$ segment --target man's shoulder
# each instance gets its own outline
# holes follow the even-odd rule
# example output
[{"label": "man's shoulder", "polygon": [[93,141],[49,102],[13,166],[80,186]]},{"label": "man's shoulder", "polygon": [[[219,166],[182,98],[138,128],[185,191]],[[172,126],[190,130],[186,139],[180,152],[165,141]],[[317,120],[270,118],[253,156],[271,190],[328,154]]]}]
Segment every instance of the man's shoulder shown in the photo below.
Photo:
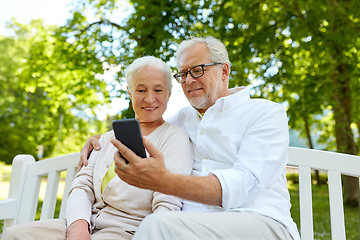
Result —
[{"label": "man's shoulder", "polygon": [[285,109],[284,106],[279,103],[277,103],[273,101],[265,99],[251,99],[251,104],[247,107],[248,111],[247,112],[254,122],[256,119],[263,122],[280,121],[287,121],[287,114]]},{"label": "man's shoulder", "polygon": [[167,121],[164,124],[164,130],[169,134],[181,133],[185,133],[185,131],[183,129],[176,125]]},{"label": "man's shoulder", "polygon": [[191,114],[194,114],[195,110],[190,106],[186,106],[179,110],[176,114],[172,116],[165,120],[169,123],[175,125],[179,127],[182,127],[184,123],[186,118]]},{"label": "man's shoulder", "polygon": [[259,98],[251,98],[250,102],[251,102],[252,107],[257,106],[262,109],[267,110],[277,110],[284,109],[284,108],[281,104],[267,99]]},{"label": "man's shoulder", "polygon": [[178,116],[185,116],[189,114],[191,114],[197,111],[191,106],[186,106],[179,110],[178,114],[180,115]]}]

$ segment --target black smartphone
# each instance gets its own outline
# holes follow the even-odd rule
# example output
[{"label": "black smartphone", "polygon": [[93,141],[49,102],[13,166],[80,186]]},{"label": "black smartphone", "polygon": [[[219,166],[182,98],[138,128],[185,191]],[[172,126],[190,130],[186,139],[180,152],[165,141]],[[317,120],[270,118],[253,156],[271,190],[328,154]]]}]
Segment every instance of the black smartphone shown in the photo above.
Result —
[{"label": "black smartphone", "polygon": [[[137,119],[123,119],[121,120],[114,120],[112,123],[113,129],[115,134],[115,138],[120,141],[137,155],[142,158],[146,158],[146,153],[145,149],[143,145],[141,132],[140,127],[140,125]],[[125,160],[127,164],[129,162],[128,161],[122,156]]]}]

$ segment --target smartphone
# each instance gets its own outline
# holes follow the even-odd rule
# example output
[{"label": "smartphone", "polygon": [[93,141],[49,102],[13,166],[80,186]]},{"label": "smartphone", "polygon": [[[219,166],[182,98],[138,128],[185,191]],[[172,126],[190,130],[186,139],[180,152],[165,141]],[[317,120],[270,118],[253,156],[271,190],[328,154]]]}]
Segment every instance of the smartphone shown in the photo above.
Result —
[{"label": "smartphone", "polygon": [[[142,158],[146,158],[146,153],[145,149],[143,145],[141,132],[140,127],[140,125],[137,119],[123,119],[121,120],[114,120],[112,123],[113,129],[115,134],[115,138],[120,141],[137,155]],[[128,162],[123,156],[121,157],[125,159],[126,163],[128,163]]]}]

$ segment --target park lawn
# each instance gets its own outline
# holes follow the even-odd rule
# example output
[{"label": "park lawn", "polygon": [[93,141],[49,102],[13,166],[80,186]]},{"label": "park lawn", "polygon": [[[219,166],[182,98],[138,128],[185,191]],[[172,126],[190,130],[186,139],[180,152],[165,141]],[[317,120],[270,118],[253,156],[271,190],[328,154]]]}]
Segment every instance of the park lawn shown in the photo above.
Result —
[{"label": "park lawn", "polygon": [[[328,191],[327,184],[322,184],[321,186],[313,185],[313,205],[314,231],[316,240],[327,240],[331,239],[330,224],[329,202],[328,195]],[[348,240],[358,240],[359,238],[358,232],[359,226],[359,212],[357,206],[356,208],[344,207],[345,214],[345,218],[346,236]],[[288,186],[290,194],[292,207],[291,212],[293,218],[299,228],[300,224],[299,207],[299,203],[298,184],[296,180],[298,178],[297,174],[291,174],[291,177],[288,176]],[[55,218],[57,218],[59,214],[60,206],[60,200],[58,199],[56,206],[55,214]],[[42,201],[39,201],[37,214],[36,219],[40,219],[40,212],[42,204]],[[0,234],[2,231],[3,221],[0,221]]]},{"label": "park lawn", "polygon": [[[328,184],[323,184],[319,186],[312,184],[313,204],[313,213],[314,235],[315,233],[314,239],[325,240],[331,240],[330,219],[330,215],[328,193]],[[349,207],[345,206],[344,209],[345,218],[346,238],[348,240],[359,240],[359,214],[358,207]],[[288,177],[288,188],[290,193],[292,206],[291,210],[291,214],[299,229],[300,226],[299,203],[299,198],[298,185],[297,181],[292,182],[292,177]],[[323,182],[326,182],[326,177],[322,176]]]}]

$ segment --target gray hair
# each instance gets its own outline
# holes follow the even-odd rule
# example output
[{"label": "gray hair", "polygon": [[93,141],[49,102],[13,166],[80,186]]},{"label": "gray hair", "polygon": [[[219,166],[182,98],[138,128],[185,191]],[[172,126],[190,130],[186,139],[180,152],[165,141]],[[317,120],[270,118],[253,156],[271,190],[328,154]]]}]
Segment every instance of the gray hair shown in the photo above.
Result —
[{"label": "gray hair", "polygon": [[129,91],[131,87],[135,76],[139,70],[145,67],[150,67],[158,70],[164,73],[166,77],[168,84],[169,90],[171,93],[172,83],[172,72],[169,66],[164,62],[160,59],[153,56],[143,56],[145,57],[136,58],[131,65],[127,67],[126,72],[126,79]]},{"label": "gray hair", "polygon": [[207,36],[209,37],[201,38],[193,38],[186,40],[182,41],[178,47],[176,54],[176,61],[178,69],[179,67],[179,61],[181,56],[184,52],[184,51],[193,46],[196,44],[201,43],[205,44],[209,50],[210,54],[211,62],[229,63],[230,66],[230,62],[228,54],[228,53],[224,44],[219,40],[211,36]]}]

